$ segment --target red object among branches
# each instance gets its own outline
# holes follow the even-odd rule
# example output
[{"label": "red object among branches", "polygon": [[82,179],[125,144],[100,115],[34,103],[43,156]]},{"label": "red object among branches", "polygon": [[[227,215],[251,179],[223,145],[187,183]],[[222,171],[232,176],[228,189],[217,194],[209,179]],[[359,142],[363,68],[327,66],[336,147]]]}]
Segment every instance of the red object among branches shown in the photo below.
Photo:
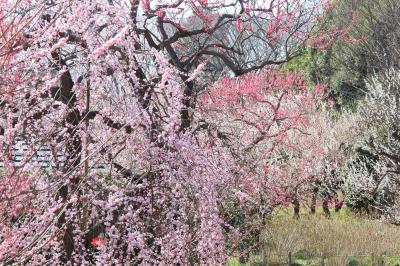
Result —
[{"label": "red object among branches", "polygon": [[97,236],[93,238],[90,243],[91,243],[92,246],[97,247],[103,246],[105,243],[104,238],[101,237],[101,236]]}]

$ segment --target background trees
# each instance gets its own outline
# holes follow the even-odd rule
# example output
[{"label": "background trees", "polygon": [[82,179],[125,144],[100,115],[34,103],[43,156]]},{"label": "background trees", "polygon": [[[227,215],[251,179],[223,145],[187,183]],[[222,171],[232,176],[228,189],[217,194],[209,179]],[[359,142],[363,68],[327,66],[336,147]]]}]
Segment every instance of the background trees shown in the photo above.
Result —
[{"label": "background trees", "polygon": [[[391,190],[397,186],[393,183],[397,178],[392,161],[383,156],[383,150],[397,147],[393,142],[393,135],[389,131],[395,127],[393,118],[397,114],[396,99],[396,72],[398,68],[398,26],[398,17],[399,5],[397,1],[337,1],[333,2],[332,20],[337,26],[346,24],[351,25],[348,29],[348,35],[352,41],[342,41],[336,42],[326,50],[317,51],[313,49],[307,49],[301,58],[308,63],[307,73],[311,81],[324,81],[330,94],[336,101],[336,106],[342,109],[338,114],[338,124],[345,123],[351,124],[352,130],[335,139],[341,140],[344,153],[348,158],[348,164],[339,176],[343,178],[348,205],[358,210],[378,211],[380,213],[387,213],[397,195]],[[390,114],[387,108],[391,109]]]},{"label": "background trees", "polygon": [[395,103],[397,98],[396,80],[398,65],[398,26],[399,3],[395,1],[333,1],[332,10],[324,19],[331,19],[330,27],[343,28],[343,25],[350,25],[345,31],[344,38],[326,49],[321,50],[305,47],[301,56],[284,65],[284,69],[302,71],[307,79],[314,84],[320,82],[325,84],[325,90],[334,101],[336,111],[331,113],[336,123],[331,132],[339,130],[334,138],[340,145],[340,152],[347,162],[341,171],[335,171],[334,177],[329,177],[321,184],[328,187],[335,180],[341,185],[343,181],[348,206],[360,211],[376,212],[380,214],[388,213],[398,196],[394,191],[397,175],[394,164],[393,158],[388,161],[387,157],[393,155],[394,151],[387,153],[382,150],[396,149],[393,133],[387,133],[396,127],[394,120],[398,111]]},{"label": "background trees", "polygon": [[[366,85],[365,80],[377,73],[382,73],[391,67],[398,68],[399,60],[399,55],[397,47],[399,42],[399,2],[390,0],[368,1],[363,1],[354,0],[350,1],[334,1],[332,11],[329,15],[331,19],[331,23],[336,25],[337,28],[346,28],[349,39],[345,41],[334,42],[332,46],[325,50],[313,54],[311,61],[314,65],[310,70],[311,76],[321,81],[323,80],[327,82],[332,94],[338,101],[338,103],[346,106],[351,105],[356,101],[363,98],[366,92]],[[348,27],[344,27],[344,25],[351,25]]]}]

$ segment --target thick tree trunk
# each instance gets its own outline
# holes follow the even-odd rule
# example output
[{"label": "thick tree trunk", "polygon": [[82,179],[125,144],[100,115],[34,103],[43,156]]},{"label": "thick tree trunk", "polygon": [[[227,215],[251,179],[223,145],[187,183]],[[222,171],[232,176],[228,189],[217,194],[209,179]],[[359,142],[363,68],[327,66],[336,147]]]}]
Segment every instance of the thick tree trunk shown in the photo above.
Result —
[{"label": "thick tree trunk", "polygon": [[193,101],[192,96],[193,98],[194,83],[193,81],[189,81],[188,83],[187,81],[186,87],[184,91],[183,107],[181,111],[181,130],[185,130],[191,126],[192,122],[191,109],[195,107],[193,105]]}]

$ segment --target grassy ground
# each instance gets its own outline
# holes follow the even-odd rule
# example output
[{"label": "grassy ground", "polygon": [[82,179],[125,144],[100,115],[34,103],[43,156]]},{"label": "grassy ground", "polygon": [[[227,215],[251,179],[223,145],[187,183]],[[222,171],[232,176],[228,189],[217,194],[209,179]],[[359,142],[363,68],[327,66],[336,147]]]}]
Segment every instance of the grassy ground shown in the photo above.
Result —
[{"label": "grassy ground", "polygon": [[230,261],[230,266],[249,265],[288,265],[289,253],[292,253],[292,265],[324,265],[333,265],[348,266],[363,265],[371,265],[372,260],[378,263],[382,261],[387,265],[400,265],[400,243],[400,227],[383,223],[366,217],[353,214],[346,208],[342,209],[340,213],[336,213],[332,210],[331,220],[324,217],[320,208],[315,215],[308,214],[308,210],[303,209],[299,220],[293,220],[292,215],[292,208],[278,210],[270,221],[262,237],[265,241],[263,250],[264,256],[264,264],[261,254],[251,256],[247,264],[240,264],[234,257]]}]

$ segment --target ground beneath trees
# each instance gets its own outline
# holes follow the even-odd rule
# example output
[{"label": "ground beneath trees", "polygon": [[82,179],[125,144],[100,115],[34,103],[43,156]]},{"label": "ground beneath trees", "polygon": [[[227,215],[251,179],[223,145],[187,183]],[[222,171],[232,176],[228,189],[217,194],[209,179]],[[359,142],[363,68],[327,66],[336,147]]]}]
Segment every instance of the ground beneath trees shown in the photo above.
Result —
[{"label": "ground beneath trees", "polygon": [[363,265],[383,265],[400,265],[400,230],[398,226],[388,224],[364,215],[358,215],[351,212],[346,208],[342,209],[340,213],[336,213],[331,209],[331,219],[324,218],[321,207],[315,215],[310,215],[306,209],[302,209],[301,217],[298,221],[292,218],[293,209],[289,208],[278,210],[269,222],[263,236],[264,244],[263,253],[251,255],[247,263],[242,264],[235,258],[230,259],[229,266],[256,265],[288,265],[290,256],[292,265]]}]

